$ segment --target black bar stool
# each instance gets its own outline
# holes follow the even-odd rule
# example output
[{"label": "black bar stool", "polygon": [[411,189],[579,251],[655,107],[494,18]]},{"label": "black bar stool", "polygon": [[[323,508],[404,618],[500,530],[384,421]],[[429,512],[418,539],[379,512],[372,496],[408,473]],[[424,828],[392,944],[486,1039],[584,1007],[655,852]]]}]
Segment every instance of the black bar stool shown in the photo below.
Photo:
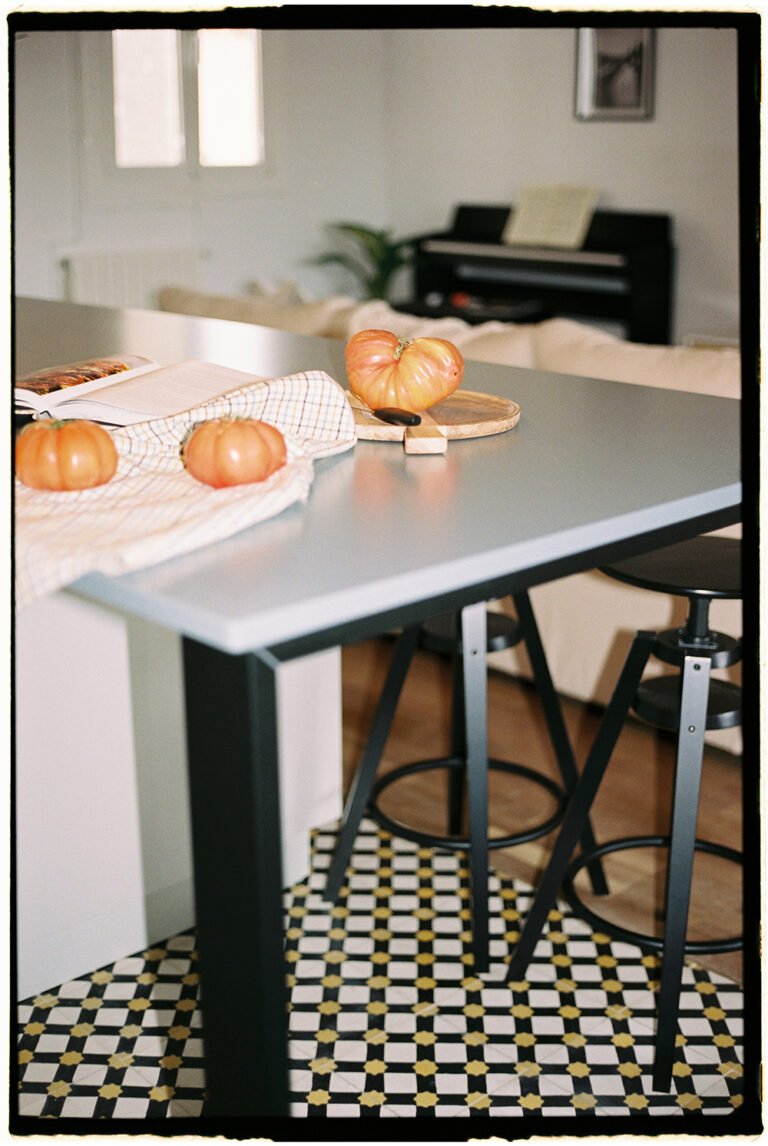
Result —
[{"label": "black bar stool", "polygon": [[[458,614],[445,615],[405,629],[399,636],[363,754],[346,802],[337,843],[326,882],[325,899],[334,900],[339,895],[362,817],[366,814],[394,834],[427,846],[451,848],[468,853],[471,886],[474,970],[481,971],[488,968],[488,850],[527,843],[548,833],[562,821],[568,793],[574,789],[578,775],[559,700],[553,685],[528,593],[514,594],[517,620],[488,611],[484,602],[466,607]],[[525,765],[487,758],[486,654],[515,646],[524,640],[562,779],[562,786]],[[418,646],[452,657],[451,751],[448,756],[405,764],[377,781],[376,774],[406,675]],[[391,819],[380,808],[376,798],[389,785],[412,773],[447,768],[449,775],[448,836],[432,835]],[[553,797],[554,809],[546,819],[532,827],[488,840],[488,768],[521,777],[545,789]],[[595,893],[607,893],[600,860],[590,861],[589,872]],[[583,849],[594,850],[594,839],[587,819],[581,834]],[[468,799],[468,833],[460,836],[464,810],[465,792]]]},{"label": "black bar stool", "polygon": [[[742,852],[695,838],[705,730],[732,727],[741,723],[741,690],[737,685],[710,677],[710,670],[736,664],[741,658],[741,641],[708,629],[709,602],[718,598],[741,598],[741,546],[738,540],[704,535],[602,569],[609,576],[649,590],[688,598],[688,616],[683,627],[659,633],[637,632],[566,815],[548,867],[540,883],[520,939],[513,954],[507,979],[521,979],[560,887],[576,913],[607,934],[662,954],[653,1085],[659,1092],[670,1089],[684,955],[731,951],[742,947],[742,936],[709,941],[686,942],[694,853],[698,849],[741,864]],[[612,841],[570,862],[629,709],[647,722],[678,733],[675,774],[669,835],[636,837]],[[585,863],[620,850],[637,847],[668,847],[663,939],[634,932],[607,921],[580,902],[573,880]],[[640,682],[650,654],[680,670]]]}]

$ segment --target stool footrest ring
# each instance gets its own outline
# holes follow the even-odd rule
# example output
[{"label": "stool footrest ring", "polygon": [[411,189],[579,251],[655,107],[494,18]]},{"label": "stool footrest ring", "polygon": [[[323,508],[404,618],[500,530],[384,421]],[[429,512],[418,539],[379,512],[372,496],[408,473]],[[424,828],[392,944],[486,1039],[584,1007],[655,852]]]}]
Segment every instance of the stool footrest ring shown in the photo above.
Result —
[{"label": "stool footrest ring", "polygon": [[[468,852],[471,843],[467,837],[435,835],[412,828],[387,816],[379,807],[377,801],[378,794],[389,785],[407,776],[420,772],[440,769],[458,769],[466,766],[464,759],[458,756],[448,756],[405,764],[382,776],[375,784],[368,805],[367,812],[374,821],[394,834],[403,837],[421,845]],[[523,831],[488,840],[488,848],[495,849],[514,846],[537,839],[553,830],[563,819],[567,798],[566,794],[554,781],[523,765],[489,758],[488,767],[492,770],[520,776],[546,789],[556,802],[556,809],[548,819]]]},{"label": "stool footrest ring", "polygon": [[[588,854],[583,854],[573,861],[563,883],[563,895],[575,913],[598,930],[603,930],[613,938],[655,951],[663,951],[664,939],[627,929],[595,913],[582,902],[574,886],[574,880],[579,871],[593,860],[615,852],[643,847],[669,848],[670,836],[641,836],[614,840],[595,848]],[[685,945],[685,953],[689,955],[723,953],[741,949],[743,945],[743,935],[717,940],[688,941]],[[734,849],[696,838],[695,849],[743,865],[743,855]]]}]

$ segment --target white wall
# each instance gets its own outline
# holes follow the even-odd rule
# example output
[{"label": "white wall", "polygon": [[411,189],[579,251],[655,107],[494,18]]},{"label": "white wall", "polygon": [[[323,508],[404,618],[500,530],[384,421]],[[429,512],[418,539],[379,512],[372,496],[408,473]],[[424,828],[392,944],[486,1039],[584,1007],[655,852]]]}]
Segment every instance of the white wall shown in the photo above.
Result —
[{"label": "white wall", "polygon": [[738,245],[736,87],[736,33],[731,29],[662,28],[657,35],[656,115],[650,122],[578,122],[573,115],[575,30],[554,28],[389,30],[267,31],[263,40],[276,179],[233,198],[193,200],[157,210],[143,200],[112,212],[90,202],[78,160],[80,119],[77,32],[35,32],[19,42],[16,63],[16,286],[18,293],[59,297],[56,249],[72,245],[141,244],[195,239],[211,251],[204,285],[213,290],[238,291],[252,278],[296,278],[318,294],[352,286],[337,273],[306,267],[303,259],[326,246],[325,223],[344,218],[391,226],[401,234],[445,226],[457,201],[512,202],[522,186],[536,182],[583,181],[602,187],[605,208],[667,211],[674,216],[678,258],[678,339],[693,331],[730,337],[738,334]]}]

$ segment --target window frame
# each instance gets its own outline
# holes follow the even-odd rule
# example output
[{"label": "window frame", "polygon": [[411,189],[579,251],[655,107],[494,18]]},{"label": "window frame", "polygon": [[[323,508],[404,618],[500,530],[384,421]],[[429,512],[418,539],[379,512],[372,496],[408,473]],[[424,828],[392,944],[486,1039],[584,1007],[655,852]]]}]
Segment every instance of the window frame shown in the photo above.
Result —
[{"label": "window frame", "polygon": [[81,105],[82,171],[84,196],[95,207],[135,207],[141,209],[170,206],[188,206],[195,197],[214,198],[240,197],[274,185],[276,173],[272,159],[272,127],[266,104],[265,36],[259,31],[260,78],[262,93],[262,125],[264,136],[264,159],[256,166],[204,167],[198,163],[197,117],[197,68],[196,29],[177,29],[179,36],[182,123],[185,136],[185,159],[181,165],[166,167],[118,167],[115,157],[115,129],[112,99],[112,30],[82,31],[78,33],[81,86]]}]

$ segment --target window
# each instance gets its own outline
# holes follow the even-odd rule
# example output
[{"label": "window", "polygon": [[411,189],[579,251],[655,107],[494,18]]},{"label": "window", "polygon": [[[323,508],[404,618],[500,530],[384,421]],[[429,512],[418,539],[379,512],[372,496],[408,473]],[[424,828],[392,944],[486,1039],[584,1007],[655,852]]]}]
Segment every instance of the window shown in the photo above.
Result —
[{"label": "window", "polygon": [[118,169],[139,168],[255,167],[264,160],[264,135],[262,126],[260,37],[257,29],[212,28],[186,32],[172,29],[114,30],[111,35],[114,130],[114,161]]}]

